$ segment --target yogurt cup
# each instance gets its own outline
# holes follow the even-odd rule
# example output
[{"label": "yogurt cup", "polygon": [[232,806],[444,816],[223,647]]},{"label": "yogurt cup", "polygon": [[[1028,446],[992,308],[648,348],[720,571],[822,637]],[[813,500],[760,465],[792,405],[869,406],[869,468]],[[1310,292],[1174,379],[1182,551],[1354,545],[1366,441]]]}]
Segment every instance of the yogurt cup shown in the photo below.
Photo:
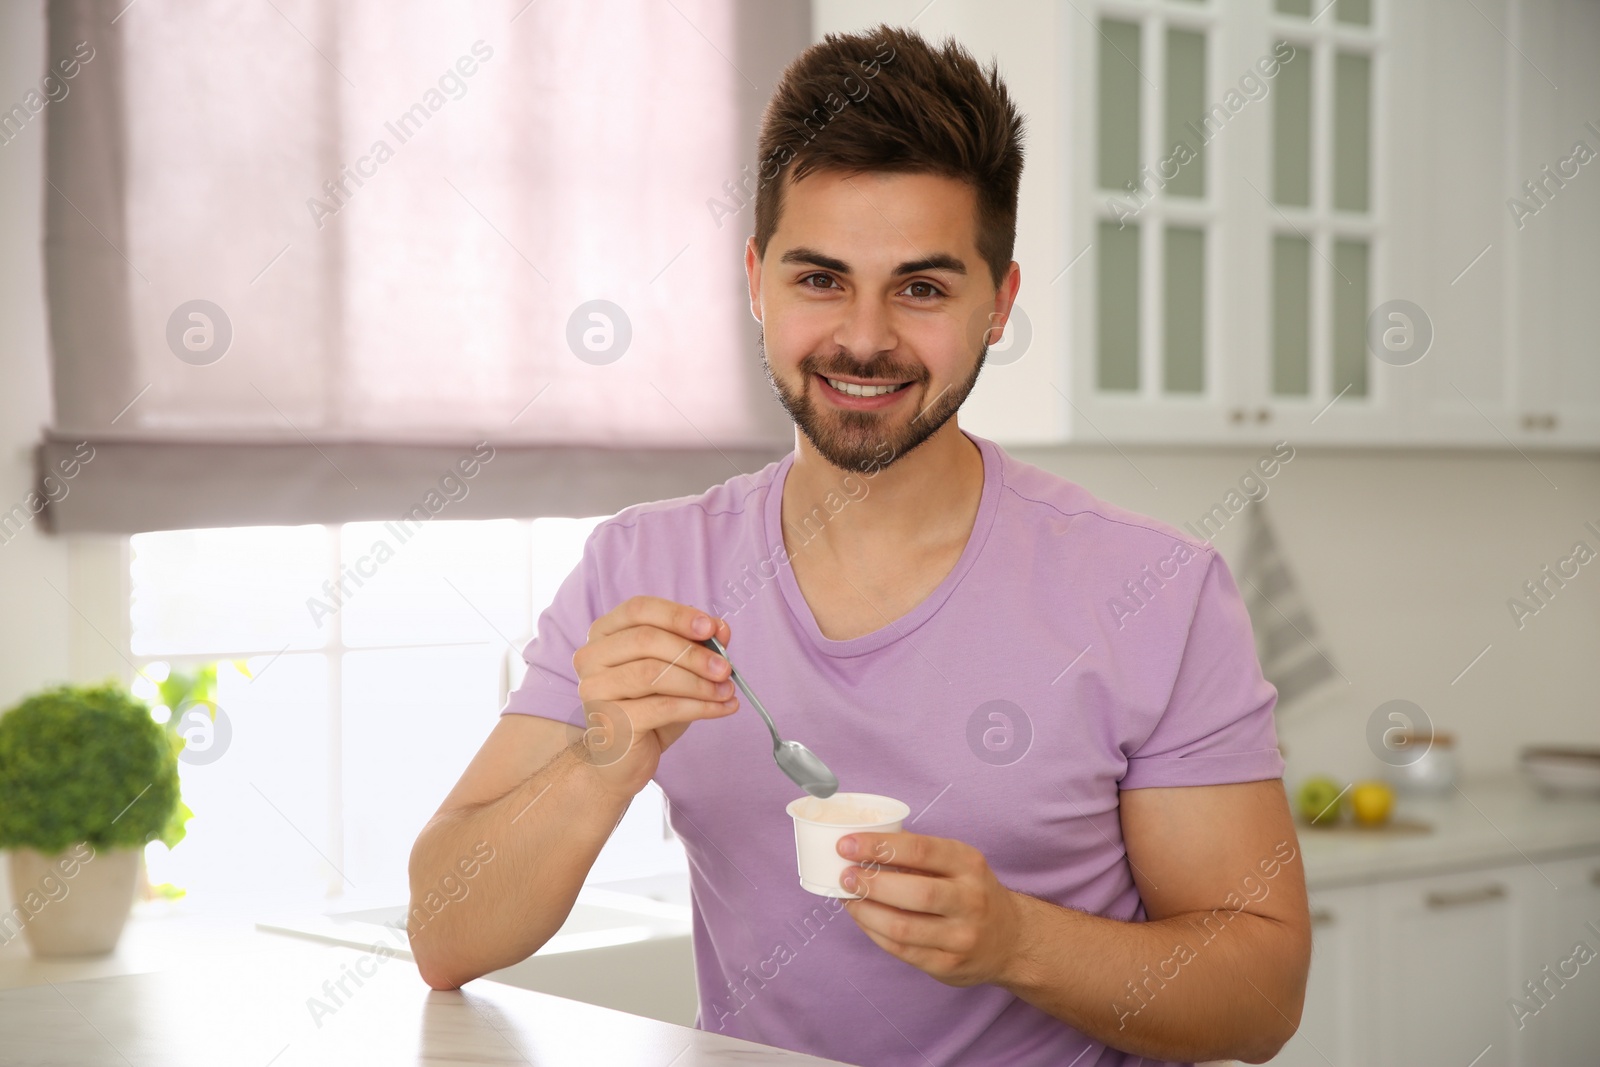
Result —
[{"label": "yogurt cup", "polygon": [[833,898],[862,899],[866,893],[852,893],[841,888],[840,878],[847,868],[869,861],[863,859],[851,860],[838,855],[837,844],[842,837],[854,832],[898,832],[910,810],[907,804],[889,797],[864,793],[838,793],[826,799],[806,795],[791,801],[785,809],[794,821],[800,886],[814,894]]}]

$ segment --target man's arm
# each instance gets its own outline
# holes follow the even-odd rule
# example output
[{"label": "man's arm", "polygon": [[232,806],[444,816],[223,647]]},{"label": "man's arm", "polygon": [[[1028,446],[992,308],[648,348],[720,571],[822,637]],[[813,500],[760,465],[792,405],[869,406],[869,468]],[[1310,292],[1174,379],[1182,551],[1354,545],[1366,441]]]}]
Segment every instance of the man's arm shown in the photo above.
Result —
[{"label": "man's arm", "polygon": [[411,895],[407,932],[420,975],[434,989],[451,989],[491,971],[518,962],[539,949],[565,921],[598,854],[636,795],[654,776],[661,754],[697,720],[727,716],[737,708],[725,658],[697,643],[710,635],[729,642],[729,626],[692,607],[642,595],[631,599],[596,620],[572,660],[589,729],[521,713],[504,715],[413,847],[409,865]]},{"label": "man's arm", "polygon": [[950,985],[996,984],[1110,1047],[1161,1060],[1270,1059],[1291,1037],[1300,1019],[1310,955],[1310,925],[1298,841],[1280,779],[1239,784],[1129,790],[1121,794],[1121,821],[1130,864],[1148,916],[1146,922],[1123,922],[1057,906],[1004,888],[976,849],[957,841],[913,834],[854,834],[842,840],[858,839],[861,854],[875,857],[852,870],[868,882],[868,898],[845,905],[860,926],[884,949]]},{"label": "man's arm", "polygon": [[1145,906],[1147,922],[1125,924],[1024,897],[1022,946],[997,984],[1113,1047],[1154,1058],[1187,1060],[1238,1059],[1255,1064],[1272,1058],[1293,1034],[1300,1020],[1311,950],[1310,923],[1297,837],[1280,779],[1230,785],[1130,790],[1121,795],[1121,821],[1132,872]]},{"label": "man's arm", "polygon": [[[587,873],[630,799],[603,787],[601,777],[584,754],[583,731],[564,723],[526,715],[505,715],[500,720],[443,805],[418,836],[409,859],[411,902],[407,917],[408,938],[421,976],[434,989],[453,989],[488,972],[517,962],[537,951],[564,922]],[[476,875],[468,882],[457,874],[458,865],[475,857],[488,862],[460,868]]]}]

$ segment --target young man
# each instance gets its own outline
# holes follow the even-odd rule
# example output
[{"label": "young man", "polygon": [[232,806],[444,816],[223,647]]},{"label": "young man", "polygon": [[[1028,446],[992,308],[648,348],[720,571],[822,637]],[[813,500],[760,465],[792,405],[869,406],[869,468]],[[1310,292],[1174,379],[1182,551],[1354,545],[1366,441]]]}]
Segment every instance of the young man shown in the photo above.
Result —
[{"label": "young man", "polygon": [[[598,851],[638,790],[656,780],[691,861],[701,1028],[859,1064],[1074,1065],[1272,1057],[1300,1017],[1311,942],[1304,887],[1271,716],[1276,695],[1256,661],[1249,621],[1228,568],[1210,545],[1116,507],[961,430],[955,417],[1017,295],[1021,272],[1011,259],[1022,156],[1020,118],[998,76],[953,43],[936,50],[911,33],[883,27],[866,36],[830,36],[792,62],[762,122],[756,230],[745,252],[752,312],[763,326],[763,363],[798,432],[789,457],[692,497],[631,507],[597,527],[524,654],[530,669],[492,734],[416,844],[410,868],[415,905],[480,840],[495,848],[468,896],[412,927],[416,962],[431,986],[448,989],[535,952],[562,923]],[[799,793],[773,764],[765,725],[736,701],[725,661],[699,643],[717,634],[790,736],[812,746],[849,790],[894,795],[912,807],[903,833],[855,834],[845,884],[867,895],[844,904],[800,889],[787,802]]]}]

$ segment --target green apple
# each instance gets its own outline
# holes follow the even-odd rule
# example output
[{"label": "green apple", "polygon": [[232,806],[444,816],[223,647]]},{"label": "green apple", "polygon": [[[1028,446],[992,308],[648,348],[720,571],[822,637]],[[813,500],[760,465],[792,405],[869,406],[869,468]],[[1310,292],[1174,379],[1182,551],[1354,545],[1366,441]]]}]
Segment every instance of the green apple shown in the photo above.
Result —
[{"label": "green apple", "polygon": [[1342,791],[1341,786],[1332,778],[1325,776],[1314,776],[1302,782],[1297,793],[1297,807],[1300,815],[1306,822],[1318,825],[1329,825],[1339,821],[1340,809],[1336,802]]}]

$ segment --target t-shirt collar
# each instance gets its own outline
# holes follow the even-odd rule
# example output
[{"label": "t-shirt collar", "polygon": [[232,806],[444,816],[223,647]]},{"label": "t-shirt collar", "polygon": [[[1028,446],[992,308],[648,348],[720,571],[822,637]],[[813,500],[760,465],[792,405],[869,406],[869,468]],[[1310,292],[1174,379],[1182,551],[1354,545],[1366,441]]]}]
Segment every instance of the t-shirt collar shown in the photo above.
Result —
[{"label": "t-shirt collar", "polygon": [[[780,566],[777,579],[791,617],[819,651],[834,657],[852,657],[871,653],[909,635],[935,615],[978,560],[996,517],[1003,477],[1004,454],[993,442],[961,430],[979,449],[983,459],[984,477],[977,516],[962,555],[943,581],[911,611],[862,636],[841,641],[824,637],[789,565]],[[765,544],[775,558],[787,559],[781,524],[782,491],[796,455],[792,451],[781,460],[769,488],[765,504],[763,530]]]}]

